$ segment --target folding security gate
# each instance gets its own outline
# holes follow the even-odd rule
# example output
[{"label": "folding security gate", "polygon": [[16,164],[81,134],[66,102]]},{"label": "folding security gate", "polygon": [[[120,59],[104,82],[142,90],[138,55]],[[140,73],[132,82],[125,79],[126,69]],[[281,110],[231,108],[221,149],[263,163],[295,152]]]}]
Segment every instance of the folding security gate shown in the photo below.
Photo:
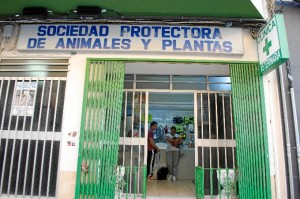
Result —
[{"label": "folding security gate", "polygon": [[[125,66],[123,62],[88,60],[86,72],[83,107],[82,114],[80,136],[80,143],[79,150],[76,191],[75,198],[82,198],[109,199],[114,198],[116,185],[116,178],[118,154],[119,137],[121,116],[123,90],[124,74]],[[86,168],[81,170],[81,165]]]},{"label": "folding security gate", "polygon": [[267,199],[271,198],[270,177],[268,142],[266,124],[264,101],[262,82],[262,77],[259,76],[258,69],[258,65],[254,64],[234,64],[230,66],[230,70],[232,82],[232,86],[234,114],[237,148],[237,158],[239,169],[239,188],[240,198],[244,199]]},{"label": "folding security gate", "polygon": [[[195,121],[196,125],[195,130],[195,146],[196,186],[196,194],[197,198],[204,198],[204,196],[215,197],[221,193],[222,187],[220,181],[219,172],[223,170],[226,171],[230,170],[235,171],[237,166],[236,161],[236,145],[232,109],[232,97],[231,92],[226,91],[210,92],[195,92]],[[235,179],[232,179],[232,183],[236,183]],[[235,189],[233,185],[231,189]],[[219,196],[217,198],[225,197]]]},{"label": "folding security gate", "polygon": [[66,77],[68,69],[68,59],[25,59],[1,59],[0,62],[0,159],[0,197],[17,197],[53,198],[56,196],[57,184],[57,176],[60,146],[62,135],[62,122],[66,82]]},{"label": "folding security gate", "polygon": [[118,165],[125,168],[125,173],[123,177],[124,181],[123,187],[119,187],[119,195],[132,196],[141,196],[145,199],[146,189],[146,176],[147,152],[147,140],[148,118],[144,116],[148,115],[148,92],[144,91],[134,90],[135,91],[124,90],[123,105],[120,136],[119,146],[119,150]]}]

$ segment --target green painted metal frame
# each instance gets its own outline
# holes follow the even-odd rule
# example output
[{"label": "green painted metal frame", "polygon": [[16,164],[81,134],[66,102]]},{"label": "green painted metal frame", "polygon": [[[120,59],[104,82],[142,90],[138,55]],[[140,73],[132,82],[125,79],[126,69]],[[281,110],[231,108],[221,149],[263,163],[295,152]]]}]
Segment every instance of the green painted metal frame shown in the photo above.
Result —
[{"label": "green painted metal frame", "polygon": [[270,170],[269,160],[268,141],[266,122],[265,104],[262,78],[259,74],[259,68],[257,64],[230,64],[230,69],[232,84],[233,106],[235,128],[236,132],[237,154],[237,158],[239,170],[239,193],[241,199],[271,199],[271,193]]},{"label": "green painted metal frame", "polygon": [[[75,198],[85,198],[91,196],[95,198],[114,198],[115,192],[115,183],[117,160],[119,137],[119,126],[121,119],[121,112],[125,66],[123,62],[103,61],[96,61],[88,60],[87,62],[85,80],[83,105],[82,112],[81,126],[80,133],[81,131],[77,169],[76,185]],[[81,164],[87,164],[88,166],[87,172],[81,170]]]},{"label": "green painted metal frame", "polygon": [[[213,63],[230,64],[230,70],[232,82],[234,122],[236,127],[237,153],[237,158],[239,169],[239,198],[252,199],[260,198],[265,199],[271,199],[271,194],[270,171],[269,165],[268,142],[266,123],[266,119],[262,78],[258,72],[258,62],[252,62],[222,61],[182,60],[156,59],[143,59],[121,58],[89,58],[87,61],[87,70],[89,70],[89,63],[92,61],[106,61],[155,62],[209,63]],[[196,186],[196,194],[200,195],[204,194],[204,188],[198,187],[201,177],[201,172],[196,172],[195,176]],[[78,183],[80,179],[80,169],[82,157],[80,153],[79,156],[77,178]],[[246,140],[241,132],[244,128],[245,135],[249,135],[249,131],[253,133],[250,140]],[[84,101],[83,99],[85,105],[87,101],[87,92],[88,82],[85,82]],[[76,187],[76,198],[79,198],[80,192],[80,186],[77,182]],[[246,105],[239,99],[244,97],[248,100]],[[83,106],[83,113],[82,118],[85,118],[85,113],[86,107]],[[243,81],[240,83],[250,83],[247,85],[241,86],[239,81]],[[146,193],[146,183],[144,183],[143,192]],[[254,145],[254,150],[253,150],[246,147]],[[247,122],[243,122],[242,118],[247,118]],[[81,121],[81,126],[84,126],[84,120]],[[253,137],[257,137],[257,145]],[[256,119],[259,123],[259,127],[257,127]],[[254,113],[249,117],[248,113]],[[244,151],[242,146],[247,148]],[[144,193],[143,198],[147,197]],[[86,74],[86,79],[88,78],[88,74]],[[253,100],[255,96],[257,101]],[[253,157],[256,154],[258,158]],[[248,71],[244,70],[248,67]],[[250,156],[250,160],[246,158]],[[251,166],[247,164],[251,162]]]}]

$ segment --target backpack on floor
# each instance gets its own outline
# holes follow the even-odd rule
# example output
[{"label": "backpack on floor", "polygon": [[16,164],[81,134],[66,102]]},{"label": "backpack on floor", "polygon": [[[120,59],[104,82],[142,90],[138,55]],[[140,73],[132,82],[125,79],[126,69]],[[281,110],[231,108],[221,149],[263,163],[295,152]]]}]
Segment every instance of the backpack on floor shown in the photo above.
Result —
[{"label": "backpack on floor", "polygon": [[161,167],[157,172],[157,180],[166,180],[167,178],[167,176],[169,172],[167,167]]}]

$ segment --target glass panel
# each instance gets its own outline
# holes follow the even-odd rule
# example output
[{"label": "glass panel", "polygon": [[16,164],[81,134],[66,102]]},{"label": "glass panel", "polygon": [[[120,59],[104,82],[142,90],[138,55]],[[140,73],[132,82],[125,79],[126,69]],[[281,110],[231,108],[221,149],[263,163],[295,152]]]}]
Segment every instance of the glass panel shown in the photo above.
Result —
[{"label": "glass panel", "polygon": [[176,82],[178,83],[173,83],[173,90],[206,90],[206,84],[194,83],[190,83]]},{"label": "glass panel", "polygon": [[231,81],[230,77],[208,77],[208,80],[210,84],[210,90],[221,91],[230,91],[231,89]]},{"label": "glass panel", "polygon": [[231,84],[210,84],[210,90],[217,91],[230,91],[231,89]]},{"label": "glass panel", "polygon": [[133,89],[133,82],[126,82],[126,81],[125,79],[124,86],[123,88],[126,89]]},{"label": "glass panel", "polygon": [[187,76],[175,75],[172,77],[173,82],[178,81],[193,82],[202,83],[206,83],[206,77],[204,76]]},{"label": "glass panel", "polygon": [[136,85],[137,83],[136,88],[139,89],[169,89],[170,87],[170,83],[154,82],[137,82]]},{"label": "glass panel", "polygon": [[231,81],[230,77],[208,77],[209,84],[210,83],[231,83]]},{"label": "glass panel", "polygon": [[170,76],[168,75],[137,75],[136,78],[136,80],[140,80],[151,81],[170,81]]},{"label": "glass panel", "polygon": [[125,81],[128,80],[132,80],[133,82],[134,78],[134,75],[132,74],[125,74],[125,78],[124,76]]}]

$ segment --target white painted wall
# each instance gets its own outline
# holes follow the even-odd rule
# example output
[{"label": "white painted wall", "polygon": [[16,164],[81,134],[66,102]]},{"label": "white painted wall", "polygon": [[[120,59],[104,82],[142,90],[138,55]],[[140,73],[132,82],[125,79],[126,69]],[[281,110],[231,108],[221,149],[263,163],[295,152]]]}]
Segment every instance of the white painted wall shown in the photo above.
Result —
[{"label": "white painted wall", "polygon": [[[79,137],[81,120],[82,105],[83,101],[84,82],[86,59],[86,57],[78,55],[70,58],[70,64],[67,79],[64,108],[62,129],[63,135],[60,154],[60,171],[76,171],[77,167]],[[79,135],[73,140],[76,144],[76,146],[67,146],[67,141],[70,140],[70,136],[68,136],[68,132],[77,131]]]},{"label": "white painted wall", "polygon": [[268,133],[269,155],[270,165],[271,181],[273,186],[272,191],[273,199],[278,199],[287,198],[286,181],[285,164],[282,127],[281,119],[280,98],[278,87],[277,71],[275,70],[264,76],[264,85],[266,110],[266,114]]}]

